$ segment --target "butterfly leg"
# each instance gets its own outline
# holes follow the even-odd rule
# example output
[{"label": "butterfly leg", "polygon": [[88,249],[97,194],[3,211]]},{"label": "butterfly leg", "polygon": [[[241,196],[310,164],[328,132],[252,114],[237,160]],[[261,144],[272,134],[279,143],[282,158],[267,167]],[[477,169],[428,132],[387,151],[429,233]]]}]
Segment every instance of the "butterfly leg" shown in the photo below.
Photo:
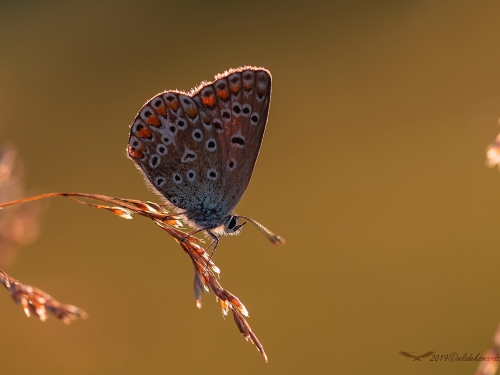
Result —
[{"label": "butterfly leg", "polygon": [[214,233],[209,230],[206,230],[206,233],[210,235],[213,239],[212,243],[210,245],[207,249],[208,250],[213,244],[213,248],[210,256],[208,262],[210,262],[214,254],[214,253],[218,246],[219,242],[219,237]]},{"label": "butterfly leg", "polygon": [[219,237],[209,229],[213,229],[212,228],[208,228],[206,229],[200,229],[189,233],[182,239],[186,239],[200,232],[205,231],[211,238],[212,236],[212,241],[208,247],[204,250],[207,252],[213,247],[211,254],[208,260],[208,262],[210,262],[217,247],[218,247],[219,241]]}]

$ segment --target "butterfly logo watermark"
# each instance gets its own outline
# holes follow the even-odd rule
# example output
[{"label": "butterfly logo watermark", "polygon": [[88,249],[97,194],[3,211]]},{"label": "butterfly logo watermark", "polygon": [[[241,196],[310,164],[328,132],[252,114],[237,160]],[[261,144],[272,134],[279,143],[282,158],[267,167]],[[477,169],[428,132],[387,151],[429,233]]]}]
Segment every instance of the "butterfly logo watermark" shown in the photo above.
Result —
[{"label": "butterfly logo watermark", "polygon": [[409,358],[413,358],[413,361],[421,361],[421,358],[424,358],[432,355],[435,352],[431,351],[427,352],[423,354],[417,356],[410,353],[415,353],[413,352],[408,352],[402,351],[398,353]]}]

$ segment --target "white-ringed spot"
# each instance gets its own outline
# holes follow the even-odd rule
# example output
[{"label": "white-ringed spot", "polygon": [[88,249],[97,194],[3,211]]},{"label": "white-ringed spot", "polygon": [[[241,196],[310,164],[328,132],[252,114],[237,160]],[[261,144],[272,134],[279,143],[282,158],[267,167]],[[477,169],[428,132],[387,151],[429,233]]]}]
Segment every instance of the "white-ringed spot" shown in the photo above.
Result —
[{"label": "white-ringed spot", "polygon": [[155,184],[157,187],[161,187],[165,184],[166,180],[164,177],[159,176],[154,179]]},{"label": "white-ringed spot", "polygon": [[129,144],[136,149],[140,147],[142,144],[137,137],[133,136],[131,136],[130,139]]},{"label": "white-ringed spot", "polygon": [[242,111],[241,104],[236,102],[232,104],[232,113],[237,116],[241,115]]},{"label": "white-ringed spot", "polygon": [[218,172],[215,169],[211,168],[207,171],[207,178],[213,181],[217,180],[218,176]]},{"label": "white-ringed spot", "polygon": [[258,113],[254,112],[254,114],[253,112],[250,118],[250,123],[251,125],[255,125],[257,124],[259,120],[259,116]]},{"label": "white-ringed spot", "polygon": [[233,135],[231,138],[231,142],[232,146],[235,146],[239,148],[244,148],[245,146],[245,139],[242,135],[236,134],[238,135]]},{"label": "white-ringed spot", "polygon": [[177,124],[178,129],[183,130],[185,130],[187,128],[187,124],[184,120],[180,119],[179,119],[176,124]]},{"label": "white-ringed spot", "polygon": [[182,183],[182,176],[179,174],[175,172],[174,172],[172,177],[173,181],[175,184],[179,184]]},{"label": "white-ringed spot", "polygon": [[194,131],[193,129],[192,135],[193,139],[197,142],[200,142],[203,138],[203,134],[201,130],[199,129],[195,129]]},{"label": "white-ringed spot", "polygon": [[223,126],[220,120],[216,119],[214,121],[213,119],[213,124],[215,128],[215,129],[218,133],[222,133],[224,131]]},{"label": "white-ringed spot", "polygon": [[152,154],[149,160],[149,166],[152,168],[157,168],[161,161],[161,158],[156,154]]},{"label": "white-ringed spot", "polygon": [[166,145],[162,144],[158,144],[156,148],[157,153],[162,156],[167,154],[168,153],[168,149],[167,149]]},{"label": "white-ringed spot", "polygon": [[133,123],[132,130],[135,134],[144,128],[145,128],[145,126],[144,122],[138,119]]},{"label": "white-ringed spot", "polygon": [[235,159],[233,158],[229,158],[231,159],[228,159],[227,163],[227,167],[229,171],[232,171],[236,169],[237,164]]},{"label": "white-ringed spot", "polygon": [[172,139],[168,136],[164,135],[163,137],[162,135],[162,142],[166,145],[170,145],[172,143]]},{"label": "white-ringed spot", "polygon": [[215,151],[217,147],[216,142],[214,138],[211,138],[207,140],[205,144],[206,149],[211,152]]},{"label": "white-ringed spot", "polygon": [[247,117],[250,116],[251,110],[251,106],[248,104],[244,104],[242,107],[242,112],[243,116]]},{"label": "white-ringed spot", "polygon": [[186,174],[188,181],[193,182],[195,178],[196,175],[194,171],[192,170],[188,170],[186,173]]},{"label": "white-ringed spot", "polygon": [[223,121],[229,121],[231,119],[231,115],[229,111],[225,109],[224,109],[221,111],[221,115],[223,119]]}]

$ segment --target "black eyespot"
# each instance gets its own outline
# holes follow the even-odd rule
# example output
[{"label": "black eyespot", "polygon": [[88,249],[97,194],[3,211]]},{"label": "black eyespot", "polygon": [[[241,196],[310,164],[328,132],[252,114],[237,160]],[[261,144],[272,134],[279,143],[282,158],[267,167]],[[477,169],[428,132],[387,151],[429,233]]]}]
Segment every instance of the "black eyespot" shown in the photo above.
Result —
[{"label": "black eyespot", "polygon": [[260,92],[261,93],[257,93],[259,94],[257,95],[259,99],[263,99],[264,97],[264,93]]},{"label": "black eyespot", "polygon": [[223,130],[223,126],[222,125],[218,120],[214,120],[213,123],[216,130]]},{"label": "black eyespot", "polygon": [[174,179],[177,181],[180,181],[181,179],[181,177],[179,175],[175,175]]},{"label": "black eyespot", "polygon": [[195,138],[200,139],[202,138],[202,134],[199,132],[195,132],[194,135]]},{"label": "black eyespot", "polygon": [[241,111],[240,107],[237,105],[236,105],[232,107],[234,108],[233,109],[234,113],[239,114]]},{"label": "black eyespot", "polygon": [[190,104],[190,101],[188,99],[184,99],[184,103],[188,105]]},{"label": "black eyespot", "polygon": [[233,144],[237,144],[241,146],[244,146],[245,142],[245,140],[241,137],[237,136],[233,136],[231,140],[231,141]]},{"label": "black eyespot", "polygon": [[218,175],[213,171],[211,171],[209,174],[210,177],[214,178]]},{"label": "black eyespot", "polygon": [[157,178],[156,180],[156,184],[160,186],[165,182],[165,179],[161,178]]},{"label": "black eyespot", "polygon": [[192,179],[193,177],[194,179],[194,173],[193,172],[189,172],[188,175],[188,177]]},{"label": "black eyespot", "polygon": [[137,147],[139,144],[139,142],[137,141],[133,141],[132,144],[133,147]]},{"label": "black eyespot", "polygon": [[235,161],[230,161],[228,164],[228,165],[231,169],[234,168],[235,163],[233,162]]},{"label": "black eyespot", "polygon": [[162,146],[161,147],[160,146],[158,150],[160,153],[164,153],[165,152],[165,148]]},{"label": "black eyespot", "polygon": [[222,117],[225,119],[229,119],[230,117],[230,113],[227,111],[223,111],[222,113]]},{"label": "black eyespot", "polygon": [[243,109],[243,113],[246,114],[250,113],[250,109],[248,107],[244,107]]},{"label": "black eyespot", "polygon": [[144,128],[144,125],[140,124],[137,124],[135,129],[137,130],[135,131],[139,131]]},{"label": "black eyespot", "polygon": [[175,126],[171,126],[170,129],[170,130],[173,134],[177,129]]},{"label": "black eyespot", "polygon": [[258,117],[257,115],[253,115],[252,117],[251,115],[251,120],[252,122],[257,123],[258,121]]},{"label": "black eyespot", "polygon": [[144,115],[147,117],[151,116],[153,114],[149,111],[145,111]]},{"label": "black eyespot", "polygon": [[238,77],[236,76],[230,79],[231,83],[236,84],[238,80]]},{"label": "black eyespot", "polygon": [[250,73],[248,73],[244,75],[244,79],[247,80],[251,80],[252,76]]},{"label": "black eyespot", "polygon": [[157,107],[160,107],[162,103],[160,100],[156,100],[158,101],[155,101],[154,105]]},{"label": "black eyespot", "polygon": [[203,95],[206,97],[210,97],[212,94],[212,90],[207,90],[205,91],[204,91]]},{"label": "black eyespot", "polygon": [[165,136],[162,138],[162,141],[166,144],[170,144],[171,141],[169,137]]},{"label": "black eyespot", "polygon": [[185,128],[186,124],[183,120],[178,120],[177,124],[180,129],[181,127],[181,129]]},{"label": "black eyespot", "polygon": [[218,90],[224,90],[226,87],[227,86],[223,83],[220,83],[217,87]]},{"label": "black eyespot", "polygon": [[215,142],[214,141],[210,141],[208,144],[209,149],[210,148],[214,148],[215,146]]},{"label": "black eyespot", "polygon": [[173,95],[169,95],[168,97],[167,95],[167,100],[171,102],[175,100],[175,97]]}]

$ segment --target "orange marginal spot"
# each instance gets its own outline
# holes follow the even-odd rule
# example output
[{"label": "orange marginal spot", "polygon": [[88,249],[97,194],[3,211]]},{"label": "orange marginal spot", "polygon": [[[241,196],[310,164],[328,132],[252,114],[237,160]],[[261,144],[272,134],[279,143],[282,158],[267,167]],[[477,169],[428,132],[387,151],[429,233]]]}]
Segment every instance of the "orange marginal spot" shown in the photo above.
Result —
[{"label": "orange marginal spot", "polygon": [[198,112],[197,108],[193,106],[194,107],[189,107],[184,110],[185,112],[189,117],[193,119],[194,118],[197,116]]},{"label": "orange marginal spot", "polygon": [[129,145],[128,148],[128,152],[129,156],[130,156],[136,159],[142,159],[144,156],[144,154],[140,151]]},{"label": "orange marginal spot", "polygon": [[229,91],[226,89],[222,89],[224,90],[216,90],[217,96],[222,99],[224,100],[228,98],[229,96]]},{"label": "orange marginal spot", "polygon": [[206,125],[210,125],[210,119],[208,117],[204,116],[202,118],[202,122]]},{"label": "orange marginal spot", "polygon": [[238,94],[241,88],[241,86],[238,82],[238,84],[230,84],[230,91],[235,94]]},{"label": "orange marginal spot", "polygon": [[146,151],[146,147],[143,145],[142,145],[137,148],[137,149],[141,151]]},{"label": "orange marginal spot", "polygon": [[175,101],[167,101],[167,103],[168,107],[174,111],[175,113],[179,107],[179,103],[176,99]]},{"label": "orange marginal spot", "polygon": [[147,123],[151,125],[156,127],[160,126],[161,123],[159,117],[157,115],[151,114],[147,119]]},{"label": "orange marginal spot", "polygon": [[253,83],[250,81],[244,81],[243,85],[245,90],[251,90],[253,86]]},{"label": "orange marginal spot", "polygon": [[152,134],[151,130],[148,128],[144,127],[135,133],[138,137],[143,138],[151,138]]},{"label": "orange marginal spot", "polygon": [[205,106],[212,107],[216,104],[216,100],[214,95],[211,95],[207,97],[202,97],[202,101]]},{"label": "orange marginal spot", "polygon": [[154,108],[154,109],[156,112],[164,117],[166,117],[167,111],[165,105],[162,105],[159,107]]}]

